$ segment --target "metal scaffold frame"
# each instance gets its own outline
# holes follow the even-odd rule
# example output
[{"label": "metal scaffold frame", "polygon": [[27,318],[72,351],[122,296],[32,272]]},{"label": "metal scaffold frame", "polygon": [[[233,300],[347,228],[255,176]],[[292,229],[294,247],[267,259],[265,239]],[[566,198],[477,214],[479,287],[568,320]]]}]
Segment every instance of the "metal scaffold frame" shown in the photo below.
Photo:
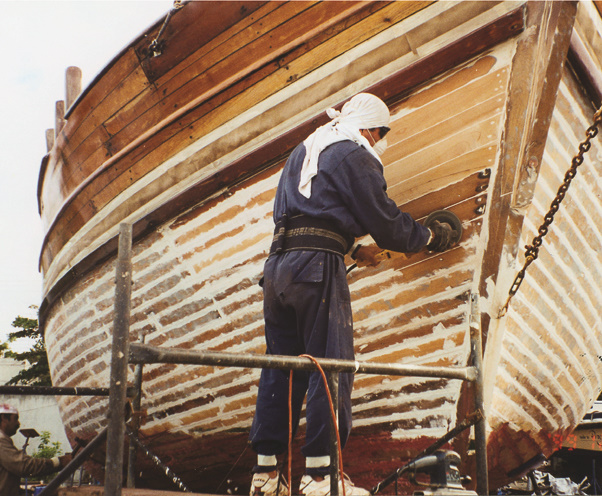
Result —
[{"label": "metal scaffold frame", "polygon": [[[127,487],[133,487],[136,450],[140,449],[168,474],[181,490],[188,490],[182,481],[151,452],[137,438],[138,420],[133,414],[133,423],[126,427],[126,401],[132,390],[127,385],[128,364],[137,364],[132,409],[140,410],[142,375],[142,365],[153,363],[161,363],[251,368],[272,368],[286,370],[317,371],[317,366],[311,358],[187,350],[159,347],[129,342],[129,329],[132,265],[131,257],[132,239],[132,225],[120,224],[119,247],[116,271],[115,309],[109,393],[108,423],[106,428],[83,449],[73,459],[39,495],[44,496],[52,493],[106,440],[104,496],[121,496],[123,483],[124,437],[126,433],[131,440],[128,461]],[[488,494],[486,427],[483,393],[481,326],[477,295],[472,294],[470,320],[471,367],[433,367],[387,363],[378,363],[320,358],[315,360],[326,374],[333,397],[337,397],[339,373],[356,373],[443,378],[463,380],[475,383],[475,411],[440,440],[423,452],[420,456],[430,454],[468,427],[475,425],[476,484],[477,494]],[[339,495],[339,467],[337,456],[331,456],[331,495]],[[397,478],[402,468],[373,489],[374,494]],[[331,453],[338,453],[338,443],[335,435],[331,435]],[[98,390],[100,394],[106,395],[106,389]]]}]

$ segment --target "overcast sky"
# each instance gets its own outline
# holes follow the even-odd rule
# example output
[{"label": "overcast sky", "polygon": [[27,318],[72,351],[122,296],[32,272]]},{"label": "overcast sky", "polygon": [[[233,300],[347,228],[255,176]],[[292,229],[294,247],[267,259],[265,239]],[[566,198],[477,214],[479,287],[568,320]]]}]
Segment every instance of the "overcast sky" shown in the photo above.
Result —
[{"label": "overcast sky", "polygon": [[39,1],[17,0],[0,0],[0,42],[2,46],[0,60],[0,218],[0,342],[14,329],[11,324],[16,316],[37,317],[28,306],[41,304],[41,276],[38,271],[38,262],[43,235],[37,207],[37,183],[41,160],[46,152],[45,130],[54,127],[55,101],[65,99],[65,70],[69,65],[82,68],[84,88],[105,65],[142,31],[164,17],[174,4],[171,0],[51,0]]}]

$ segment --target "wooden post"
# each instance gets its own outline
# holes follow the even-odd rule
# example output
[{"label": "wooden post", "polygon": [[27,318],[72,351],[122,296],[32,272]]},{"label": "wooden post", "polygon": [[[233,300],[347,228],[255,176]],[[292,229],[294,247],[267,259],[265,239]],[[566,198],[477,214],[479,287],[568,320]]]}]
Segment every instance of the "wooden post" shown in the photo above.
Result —
[{"label": "wooden post", "polygon": [[128,224],[120,224],[118,256],[116,270],[116,285],[114,309],[113,331],[109,404],[108,413],[108,432],[105,471],[105,481],[104,496],[120,496],[122,487],[125,425],[125,410],[129,346],[129,325],[131,302],[131,267],[132,226]]},{"label": "wooden post", "polygon": [[66,108],[69,109],[75,101],[81,92],[82,72],[80,68],[73,66],[69,66],[66,71]]},{"label": "wooden post", "polygon": [[55,139],[55,133],[54,129],[47,129],[46,132],[46,140],[47,150],[49,153],[52,149],[54,145]]},{"label": "wooden post", "polygon": [[486,430],[487,423],[484,404],[484,384],[482,354],[481,317],[479,309],[478,295],[472,293],[471,298],[470,331],[472,364],[477,369],[477,379],[475,383],[475,409],[482,413],[482,418],[475,425],[476,478],[476,492],[480,495],[484,495],[489,494],[488,489],[487,443]]},{"label": "wooden post", "polygon": [[[137,437],[140,425],[140,416],[142,389],[143,364],[137,364],[135,369],[134,380],[134,385],[135,395],[132,401],[133,416],[132,421],[132,431]],[[135,470],[137,458],[137,446],[130,438],[128,453],[128,459],[126,485],[129,488],[135,488],[135,482],[136,474]],[[144,342],[144,336],[142,336],[141,341],[142,345]]]},{"label": "wooden post", "polygon": [[65,102],[61,100],[56,102],[55,107],[55,138],[57,137],[64,126],[65,122]]}]

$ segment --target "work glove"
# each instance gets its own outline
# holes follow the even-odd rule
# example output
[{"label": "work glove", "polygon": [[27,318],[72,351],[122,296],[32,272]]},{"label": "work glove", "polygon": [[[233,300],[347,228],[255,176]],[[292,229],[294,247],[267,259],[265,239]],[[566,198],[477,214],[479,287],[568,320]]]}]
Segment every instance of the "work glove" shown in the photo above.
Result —
[{"label": "work glove", "polygon": [[455,237],[455,233],[452,228],[448,223],[443,223],[436,220],[433,220],[428,227],[432,233],[432,239],[426,246],[428,250],[433,251],[442,252],[448,249],[456,243]]}]

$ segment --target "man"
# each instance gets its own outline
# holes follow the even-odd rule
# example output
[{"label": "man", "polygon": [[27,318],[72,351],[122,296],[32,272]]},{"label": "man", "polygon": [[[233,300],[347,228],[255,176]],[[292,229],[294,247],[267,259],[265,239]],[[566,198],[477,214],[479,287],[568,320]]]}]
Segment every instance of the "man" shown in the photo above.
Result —
[{"label": "man", "polygon": [[49,459],[31,457],[16,448],[11,438],[18,430],[20,426],[19,417],[17,409],[7,404],[0,404],[0,496],[19,496],[20,478],[30,476],[51,474],[67,465],[71,459],[71,455],[66,455]]},{"label": "man", "polygon": [[[416,252],[428,245],[429,249],[442,251],[449,247],[451,230],[447,225],[435,223],[431,229],[426,228],[401,211],[387,195],[382,163],[378,155],[383,152],[390,116],[387,105],[376,96],[364,93],[356,95],[339,111],[328,109],[331,122],[319,128],[292,152],[283,170],[276,194],[274,207],[275,235],[264,269],[264,308],[267,354],[298,356],[304,354],[319,357],[354,360],[352,316],[344,257],[347,252],[357,261],[369,265],[377,265],[375,255],[384,249],[402,252]],[[279,496],[288,495],[288,489],[277,471],[277,455],[285,452],[288,442],[288,372],[263,368],[259,385],[256,411],[249,439],[257,455],[250,495]],[[292,401],[293,431],[297,428],[302,404],[307,392],[305,444],[302,451],[306,458],[306,472],[301,481],[299,493],[308,496],[327,496],[330,492],[330,454],[329,450],[330,410],[320,374],[295,371],[293,378]],[[339,374],[339,424],[341,447],[345,446],[351,427],[351,406],[352,374]],[[345,495],[369,495],[368,491],[354,486],[346,477]],[[355,239],[369,233],[379,246],[354,246]]]}]

